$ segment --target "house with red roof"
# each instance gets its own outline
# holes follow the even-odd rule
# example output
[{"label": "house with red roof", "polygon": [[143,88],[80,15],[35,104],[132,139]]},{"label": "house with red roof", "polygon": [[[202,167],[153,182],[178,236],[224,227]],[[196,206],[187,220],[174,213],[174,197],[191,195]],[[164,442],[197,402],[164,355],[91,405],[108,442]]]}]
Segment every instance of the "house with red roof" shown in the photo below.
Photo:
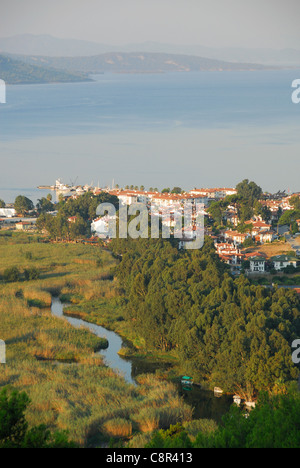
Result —
[{"label": "house with red roof", "polygon": [[249,232],[245,233],[241,233],[237,231],[229,230],[228,230],[224,232],[224,234],[225,240],[234,242],[236,244],[240,244],[244,243],[244,241],[250,237],[251,237]]}]

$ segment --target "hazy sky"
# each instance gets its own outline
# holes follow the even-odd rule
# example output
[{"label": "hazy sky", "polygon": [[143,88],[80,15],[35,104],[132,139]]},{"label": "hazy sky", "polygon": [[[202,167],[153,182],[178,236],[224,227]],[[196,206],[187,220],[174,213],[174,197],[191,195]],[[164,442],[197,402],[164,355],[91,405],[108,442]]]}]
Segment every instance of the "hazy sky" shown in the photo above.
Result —
[{"label": "hazy sky", "polygon": [[24,33],[53,35],[62,38],[75,38],[115,45],[120,45],[137,42],[153,41],[177,44],[198,44],[215,47],[228,46],[286,48],[299,48],[300,30],[299,24],[300,12],[300,0],[24,0],[1,0],[0,38]]}]

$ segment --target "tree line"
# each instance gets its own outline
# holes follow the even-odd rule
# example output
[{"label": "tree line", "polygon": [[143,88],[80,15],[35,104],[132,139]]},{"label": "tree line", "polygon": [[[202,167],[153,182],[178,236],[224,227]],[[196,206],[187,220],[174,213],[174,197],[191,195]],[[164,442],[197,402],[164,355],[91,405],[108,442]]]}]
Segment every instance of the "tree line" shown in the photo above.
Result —
[{"label": "tree line", "polygon": [[26,410],[30,403],[30,399],[26,393],[15,390],[11,390],[7,387],[3,387],[0,393],[0,448],[76,448],[76,444],[72,441],[69,441],[67,433],[63,431],[58,431],[52,432],[44,425],[35,426],[30,428],[26,418]]},{"label": "tree line", "polygon": [[137,334],[143,338],[147,349],[158,349],[164,351],[176,351],[183,369],[199,381],[208,382],[210,386],[220,386],[226,391],[239,394],[246,399],[252,399],[261,390],[272,391],[280,381],[288,381],[298,379],[298,369],[291,359],[291,342],[300,336],[300,300],[295,291],[274,287],[274,289],[254,285],[243,275],[236,279],[231,276],[227,265],[220,261],[210,238],[206,238],[204,248],[197,250],[178,250],[177,245],[169,241],[160,239],[114,239],[110,245],[114,253],[120,255],[122,259],[115,272],[119,280],[126,301],[125,316]]},{"label": "tree line", "polygon": [[[205,428],[191,435],[191,431],[179,424],[172,426],[167,430],[161,430],[152,435],[150,442],[146,443],[146,448],[169,448],[187,448],[191,449],[196,448],[300,448],[300,402],[299,393],[291,390],[285,394],[279,394],[271,396],[265,393],[261,393],[257,406],[246,415],[244,410],[233,405],[228,413],[223,418],[222,423],[218,426],[216,430],[208,430]],[[192,421],[191,426],[197,426],[198,421]],[[203,422],[199,419],[200,426],[203,426]]]},{"label": "tree line", "polygon": [[[105,192],[95,196],[92,192],[87,192],[77,198],[70,198],[66,200],[62,199],[53,207],[56,211],[55,216],[49,212],[49,205],[44,199],[40,200],[38,204],[39,214],[36,225],[40,231],[46,231],[52,239],[62,238],[72,240],[80,238],[90,237],[91,233],[91,222],[96,216],[96,211],[99,204],[104,203],[112,203],[118,210],[118,198]],[[69,218],[73,218],[71,223]]]}]

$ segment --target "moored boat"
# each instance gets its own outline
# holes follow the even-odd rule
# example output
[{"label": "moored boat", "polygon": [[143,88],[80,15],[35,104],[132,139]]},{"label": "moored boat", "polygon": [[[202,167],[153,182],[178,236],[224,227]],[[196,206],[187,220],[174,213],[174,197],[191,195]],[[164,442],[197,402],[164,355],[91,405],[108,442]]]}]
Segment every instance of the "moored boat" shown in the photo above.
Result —
[{"label": "moored boat", "polygon": [[182,375],[181,380],[182,385],[192,385],[193,383],[193,378],[189,376],[183,376]]}]

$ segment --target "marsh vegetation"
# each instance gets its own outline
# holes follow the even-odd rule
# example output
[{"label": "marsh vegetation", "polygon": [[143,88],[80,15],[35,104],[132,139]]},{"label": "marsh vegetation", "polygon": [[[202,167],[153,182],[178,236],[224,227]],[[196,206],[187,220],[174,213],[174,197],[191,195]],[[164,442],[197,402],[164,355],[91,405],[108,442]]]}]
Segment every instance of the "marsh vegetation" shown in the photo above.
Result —
[{"label": "marsh vegetation", "polygon": [[[84,447],[107,445],[112,438],[128,440],[139,434],[143,434],[158,428],[166,428],[172,423],[192,420],[192,410],[179,396],[175,386],[154,376],[141,376],[138,386],[128,384],[123,377],[104,365],[101,355],[94,352],[107,345],[105,338],[101,339],[84,328],[76,329],[66,321],[52,315],[50,308],[52,295],[59,295],[63,300],[78,305],[94,301],[95,311],[105,307],[104,316],[109,317],[109,312],[118,309],[117,285],[111,279],[111,272],[117,262],[110,253],[96,247],[77,244],[54,244],[38,242],[35,238],[17,234],[6,236],[0,235],[0,254],[1,258],[0,277],[0,337],[6,342],[6,364],[0,367],[0,386],[25,391],[31,402],[26,411],[27,422],[33,427],[42,423],[52,430],[68,430],[69,438]],[[14,268],[18,269],[19,275],[8,280],[3,273]],[[24,272],[34,267],[38,273],[34,280],[26,278]]]}]

